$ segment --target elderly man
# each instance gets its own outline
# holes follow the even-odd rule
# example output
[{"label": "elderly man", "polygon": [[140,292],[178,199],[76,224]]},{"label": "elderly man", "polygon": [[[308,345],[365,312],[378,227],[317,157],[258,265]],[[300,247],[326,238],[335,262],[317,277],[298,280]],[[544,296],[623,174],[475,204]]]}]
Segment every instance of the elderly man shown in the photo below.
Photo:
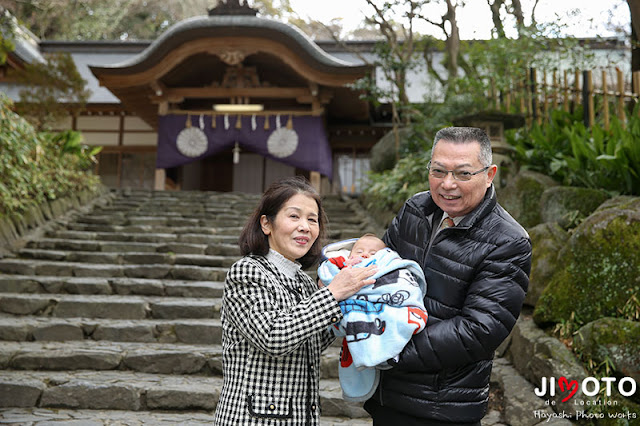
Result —
[{"label": "elderly man", "polygon": [[416,194],[405,203],[382,239],[402,257],[417,261],[425,272],[427,291],[424,301],[429,317],[426,328],[411,339],[399,356],[389,361],[394,367],[382,372],[380,383],[373,397],[364,406],[374,419],[374,426],[397,425],[479,425],[487,409],[490,377],[494,352],[511,331],[519,315],[528,286],[531,263],[531,242],[527,233],[498,203],[492,182],[498,167],[492,164],[490,140],[484,131],[476,128],[452,127],[440,130],[435,137],[429,169],[429,191]]}]

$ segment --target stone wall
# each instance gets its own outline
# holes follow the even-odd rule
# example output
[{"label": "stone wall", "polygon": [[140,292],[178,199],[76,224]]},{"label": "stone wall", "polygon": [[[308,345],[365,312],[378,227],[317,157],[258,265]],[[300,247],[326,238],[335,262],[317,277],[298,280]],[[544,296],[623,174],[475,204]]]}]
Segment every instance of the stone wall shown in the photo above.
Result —
[{"label": "stone wall", "polygon": [[48,201],[41,204],[32,204],[22,215],[11,217],[0,217],[0,258],[10,252],[14,246],[19,245],[21,240],[24,236],[40,227],[48,222],[61,217],[71,210],[76,209],[91,203],[95,200],[102,197],[109,196],[109,191],[105,186],[100,186],[94,191],[85,191],[75,194],[71,194],[66,197]]}]

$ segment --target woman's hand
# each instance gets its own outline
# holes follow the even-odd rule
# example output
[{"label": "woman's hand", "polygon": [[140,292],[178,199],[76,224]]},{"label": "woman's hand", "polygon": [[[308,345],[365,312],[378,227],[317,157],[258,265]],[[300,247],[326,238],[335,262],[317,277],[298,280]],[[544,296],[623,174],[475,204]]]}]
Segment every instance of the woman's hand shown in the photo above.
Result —
[{"label": "woman's hand", "polygon": [[328,287],[336,300],[339,301],[344,300],[356,293],[364,286],[375,283],[375,279],[371,278],[379,269],[374,264],[363,268],[355,268],[349,267],[343,268],[338,274],[337,273]]},{"label": "woman's hand", "polygon": [[348,259],[344,262],[345,266],[353,266],[363,261],[364,260],[362,257],[356,256],[357,257],[350,258]]}]

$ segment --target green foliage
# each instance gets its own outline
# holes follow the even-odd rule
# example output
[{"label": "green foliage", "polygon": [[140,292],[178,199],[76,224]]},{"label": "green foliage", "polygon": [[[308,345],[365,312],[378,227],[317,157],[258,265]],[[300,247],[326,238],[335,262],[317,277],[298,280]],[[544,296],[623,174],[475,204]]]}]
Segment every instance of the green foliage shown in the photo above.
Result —
[{"label": "green foliage", "polygon": [[33,202],[40,203],[58,198],[67,194],[96,188],[99,184],[99,178],[85,171],[94,159],[92,156],[96,151],[81,145],[80,135],[76,132],[66,132],[62,135],[46,134],[37,133],[31,124],[10,109],[10,100],[1,95],[0,100],[0,216],[12,216],[20,214]]},{"label": "green foliage", "polygon": [[430,158],[430,150],[424,153],[418,153],[410,154],[400,159],[395,168],[379,173],[370,173],[370,183],[365,192],[368,207],[387,208],[393,211],[397,211],[408,198],[417,193],[428,189],[428,181],[427,164]]},{"label": "green foliage", "polygon": [[365,199],[369,200],[369,204],[374,204],[380,209],[389,209],[396,212],[404,201],[417,192],[428,190],[428,175],[426,171],[426,167],[431,155],[431,149],[435,133],[440,129],[450,125],[453,118],[473,110],[472,99],[467,96],[454,96],[442,105],[431,103],[417,104],[411,112],[411,124],[402,130],[402,142],[399,154],[400,159],[393,169],[379,173],[369,172],[370,183],[364,190]]},{"label": "green foliage", "polygon": [[85,87],[87,83],[80,75],[71,56],[67,53],[52,54],[46,63],[35,63],[26,65],[24,70],[12,73],[17,83],[27,85],[20,92],[20,103],[17,108],[18,112],[27,119],[39,130],[44,129],[69,116],[69,108],[83,109],[91,93]]},{"label": "green foliage", "polygon": [[597,123],[588,129],[581,120],[581,110],[571,114],[560,110],[552,112],[550,122],[540,126],[536,124],[529,130],[523,129],[507,132],[507,141],[515,146],[518,160],[523,167],[546,174],[565,185],[602,189],[614,194],[640,195],[640,146],[637,142],[640,138],[640,105],[629,115],[626,130],[616,117],[612,117],[609,130],[605,130],[601,123]]},{"label": "green foliage", "polygon": [[572,237],[566,253],[562,255],[563,268],[553,276],[536,305],[533,318],[537,323],[543,325],[563,323],[569,320],[579,326],[602,317],[620,317],[632,319],[637,311],[633,301],[640,295],[640,283],[637,279],[640,268],[640,224],[623,215],[613,211],[593,215],[579,226]]},{"label": "green foliage", "polygon": [[[527,72],[531,67],[542,69],[555,69],[558,63],[566,63],[573,68],[582,69],[590,67],[593,54],[586,48],[580,46],[577,39],[559,35],[562,25],[557,21],[520,29],[518,38],[501,37],[488,40],[468,41],[461,43],[461,49],[465,55],[460,61],[465,74],[450,83],[449,93],[465,93],[473,98],[478,108],[482,110],[493,108],[487,95],[495,91],[503,94],[513,92],[515,88],[523,84],[529,84]],[[518,113],[515,101],[510,112]]]},{"label": "green foliage", "polygon": [[14,36],[15,30],[13,19],[9,14],[0,7],[0,66],[6,62],[9,53],[15,49],[15,45],[12,40]]},{"label": "green foliage", "polygon": [[[99,0],[32,0],[28,1],[9,2],[8,9],[24,25],[40,38],[51,40],[150,40],[155,39],[172,25],[189,17],[206,15],[209,8],[215,7],[218,2],[211,0],[152,1],[144,0],[113,0],[109,1]],[[281,17],[292,12],[289,0],[256,0],[250,3],[263,15]]]}]

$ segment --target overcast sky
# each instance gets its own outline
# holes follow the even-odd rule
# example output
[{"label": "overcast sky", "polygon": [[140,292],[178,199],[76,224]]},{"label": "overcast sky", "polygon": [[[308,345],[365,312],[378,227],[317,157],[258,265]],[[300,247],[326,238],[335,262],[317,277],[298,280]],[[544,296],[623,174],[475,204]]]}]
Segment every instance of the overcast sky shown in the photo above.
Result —
[{"label": "overcast sky", "polygon": [[[540,0],[536,10],[536,19],[540,22],[556,21],[556,16],[561,20],[566,35],[570,35],[578,37],[608,37],[616,35],[609,27],[608,23],[613,22],[628,28],[630,24],[629,10],[625,0]],[[371,13],[371,9],[364,0],[290,0],[291,4],[300,16],[307,17],[327,23],[334,18],[341,18],[345,28],[352,29],[358,26],[363,19],[365,13]],[[458,19],[462,39],[489,39],[492,26],[490,10],[486,0],[467,0],[464,8],[458,8]],[[418,28],[419,33],[429,33],[437,37],[441,36],[438,29],[425,23]],[[521,0],[526,16],[530,16],[533,0]],[[443,13],[442,9],[431,8],[428,13],[433,15],[435,19]]]}]

